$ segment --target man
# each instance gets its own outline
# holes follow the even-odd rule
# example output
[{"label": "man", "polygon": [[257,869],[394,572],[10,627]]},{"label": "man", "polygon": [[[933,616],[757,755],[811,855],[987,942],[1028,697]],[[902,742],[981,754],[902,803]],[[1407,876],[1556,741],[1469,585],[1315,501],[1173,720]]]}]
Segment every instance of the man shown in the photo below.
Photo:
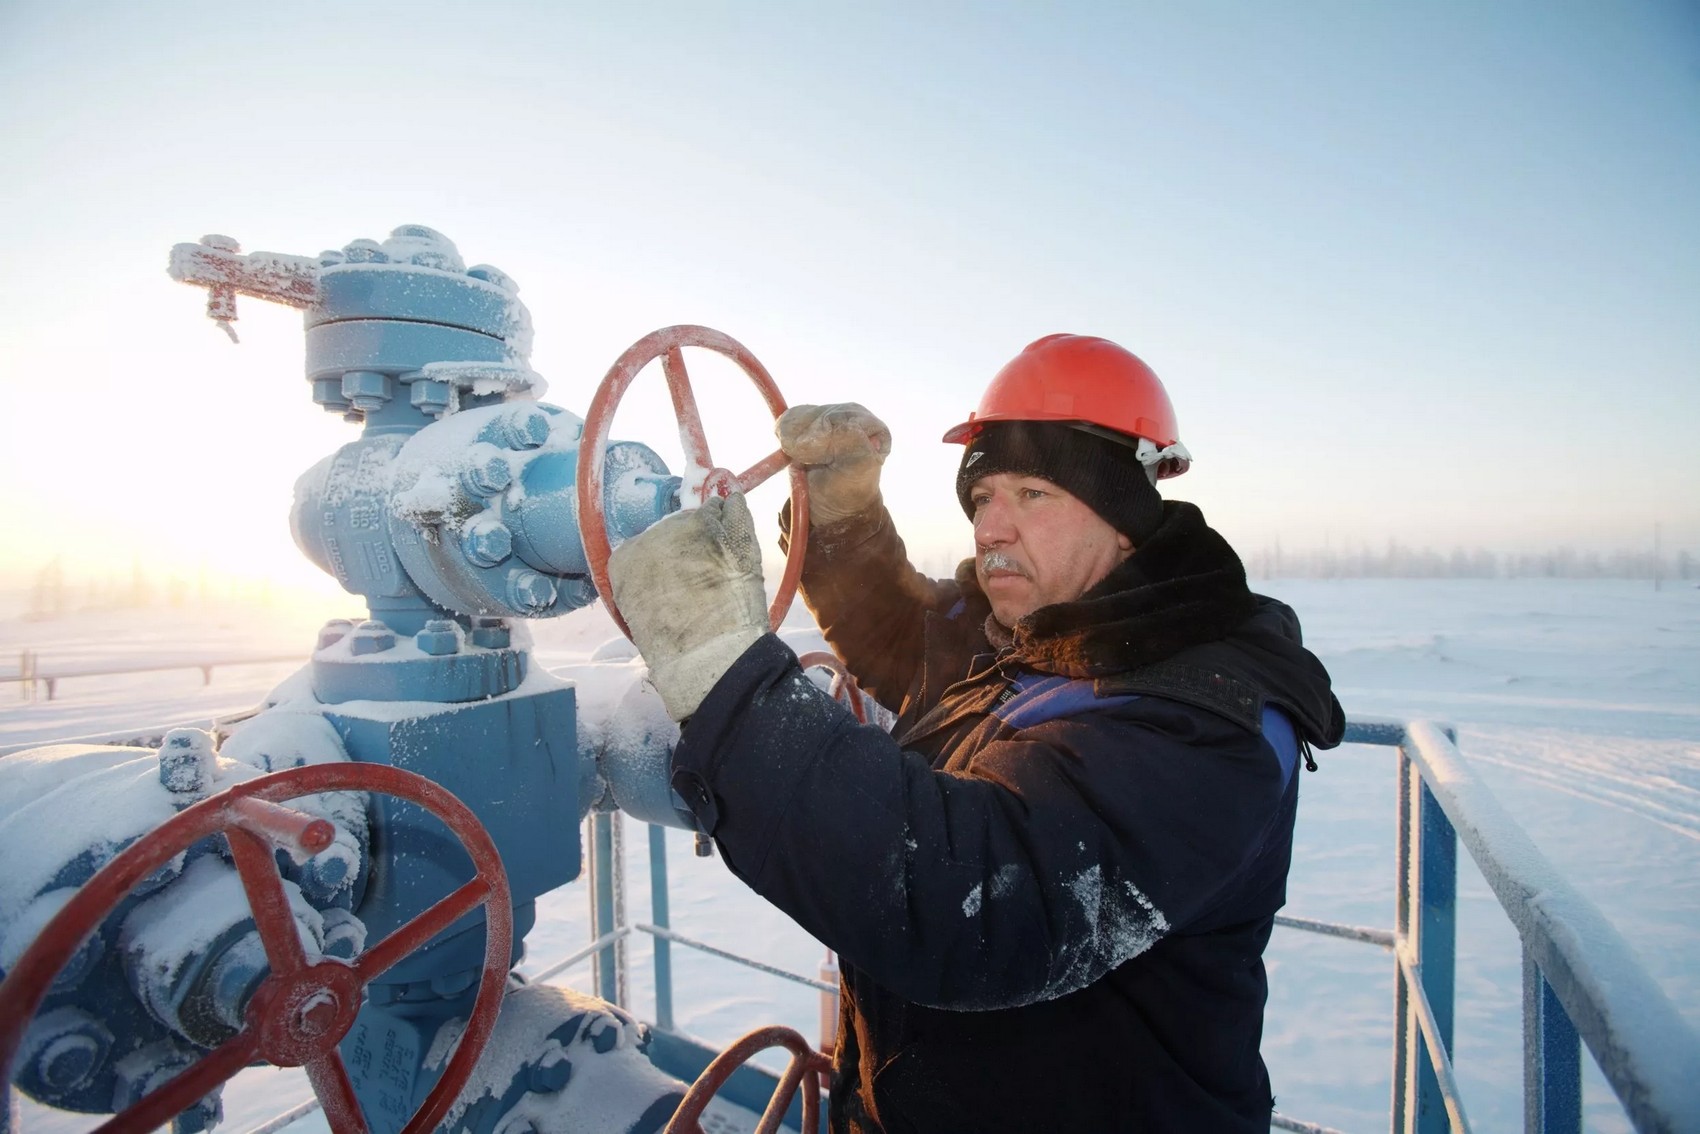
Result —
[{"label": "man", "polygon": [[1060,334],[1034,342],[993,379],[976,413],[944,438],[965,445],[956,492],[974,527],[976,556],[950,582],[928,580],[909,566],[878,489],[890,433],[861,406],[793,407],[777,423],[783,449],[810,470],[811,520],[802,590],[824,633],[865,690],[898,715],[891,734],[857,723],[802,676],[792,653],[766,632],[758,555],[741,496],[668,517],[615,552],[612,589],[672,716],[686,722],[673,761],[673,785],[735,873],[841,956],[843,996],[830,1113],[835,1131],[1263,1131],[1273,1102],[1259,1049],[1266,984],[1261,955],[1285,893],[1301,750],[1338,743],[1344,720],[1321,664],[1301,646],[1293,612],[1248,590],[1241,561],[1191,504],[1161,501],[1154,482],[1188,467],[1165,390],[1141,360],[1105,339]]}]

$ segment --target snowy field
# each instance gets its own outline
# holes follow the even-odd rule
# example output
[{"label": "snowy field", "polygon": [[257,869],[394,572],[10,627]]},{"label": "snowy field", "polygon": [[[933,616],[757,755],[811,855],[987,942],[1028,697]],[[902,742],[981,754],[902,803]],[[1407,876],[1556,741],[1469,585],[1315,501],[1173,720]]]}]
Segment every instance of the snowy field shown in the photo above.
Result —
[{"label": "snowy field", "polygon": [[[1434,718],[1457,724],[1463,752],[1546,854],[1615,923],[1688,1020],[1700,1028],[1700,590],[1676,584],[1554,580],[1263,580],[1258,587],[1297,606],[1350,714]],[[1277,929],[1269,954],[1271,997],[1264,1048],[1282,1112],[1353,1133],[1386,1130],[1391,1076],[1392,959],[1378,948]],[[1319,755],[1320,772],[1304,776],[1289,914],[1392,928],[1394,755],[1387,749],[1355,747]],[[34,650],[42,673],[107,662],[305,655],[320,619],[227,609],[207,612],[107,612],[46,621],[0,620],[0,674],[11,672],[22,649]],[[1521,1128],[1520,960],[1514,934],[1465,854],[1460,864],[1457,1058],[1466,1104],[1475,1130]],[[212,719],[248,708],[296,665],[271,663],[217,668],[206,686],[198,669],[62,681],[55,700],[23,701],[16,686],[0,684],[0,753],[53,739]],[[669,832],[673,925],[681,932],[812,976],[823,958],[821,947],[730,878],[718,860],[693,858],[687,835]],[[762,1022],[784,1022],[814,1036],[819,1002],[814,991],[675,947],[676,1017],[684,1031],[721,1043]],[[535,973],[588,941],[586,889],[580,881],[544,897],[524,968]],[[308,1095],[298,1072],[249,1071],[226,1090],[226,1130],[243,1131]],[[599,609],[536,627],[538,657],[550,668],[580,662],[614,633]],[[625,823],[630,920],[648,919],[646,829]],[[1629,1124],[1591,1063],[1586,1067],[1587,1130],[1624,1131]],[[653,1011],[648,938],[631,943],[631,1004],[641,1016]],[[85,1118],[30,1111],[25,1130],[78,1131],[94,1125]],[[558,979],[586,988],[587,966]]]}]

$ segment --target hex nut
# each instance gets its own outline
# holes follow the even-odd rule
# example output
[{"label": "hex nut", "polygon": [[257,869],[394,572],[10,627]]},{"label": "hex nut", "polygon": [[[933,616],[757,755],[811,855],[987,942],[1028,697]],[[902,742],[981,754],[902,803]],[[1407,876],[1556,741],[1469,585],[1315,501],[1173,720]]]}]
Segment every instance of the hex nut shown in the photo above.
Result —
[{"label": "hex nut", "polygon": [[193,728],[176,728],[166,733],[157,751],[160,783],[174,794],[202,797],[208,793],[213,777],[213,738],[209,733]]},{"label": "hex nut", "polygon": [[532,1063],[527,1068],[527,1080],[529,1090],[542,1093],[556,1093],[565,1088],[571,1077],[573,1068],[570,1059],[559,1055],[554,1061],[547,1064]]},{"label": "hex nut", "polygon": [[506,457],[496,454],[475,461],[466,468],[462,477],[465,487],[476,495],[488,497],[504,490],[512,483],[512,469]]},{"label": "hex nut", "polygon": [[508,587],[508,597],[513,608],[527,614],[535,614],[547,609],[554,603],[557,591],[554,581],[541,573],[530,570],[520,570],[510,577]]},{"label": "hex nut", "polygon": [[361,623],[350,636],[349,641],[350,652],[357,656],[366,655],[386,651],[395,647],[397,639],[395,634],[381,622],[369,620]]},{"label": "hex nut", "polygon": [[432,656],[447,656],[458,652],[460,640],[454,622],[446,620],[432,620],[427,622],[423,628],[415,637],[415,642],[421,651]]},{"label": "hex nut", "polygon": [[489,649],[504,649],[509,647],[511,639],[510,630],[501,618],[478,617],[473,620],[471,635],[472,645]]},{"label": "hex nut", "polygon": [[493,515],[485,513],[474,518],[465,528],[462,538],[462,548],[469,560],[480,567],[494,567],[510,557],[513,550],[512,534],[508,527]]}]

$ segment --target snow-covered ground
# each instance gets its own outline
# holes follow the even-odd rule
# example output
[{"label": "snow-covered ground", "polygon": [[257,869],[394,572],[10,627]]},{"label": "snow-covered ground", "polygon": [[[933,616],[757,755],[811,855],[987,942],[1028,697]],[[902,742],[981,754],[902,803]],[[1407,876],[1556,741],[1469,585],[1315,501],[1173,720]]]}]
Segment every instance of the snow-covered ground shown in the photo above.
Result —
[{"label": "snow-covered ground", "polygon": [[[1687,1019],[1700,1027],[1700,589],[1614,581],[1528,580],[1275,580],[1257,585],[1298,608],[1350,714],[1440,718],[1456,724],[1464,753],[1547,855],[1616,924]],[[1282,1112],[1356,1133],[1386,1129],[1391,1063],[1392,959],[1377,948],[1278,929],[1268,955],[1272,991],[1264,1047]],[[1387,749],[1353,747],[1319,755],[1320,771],[1304,778],[1288,913],[1390,928],[1393,900],[1394,755]],[[146,656],[178,659],[305,654],[321,617],[225,609],[199,612],[109,612],[44,621],[0,620],[0,673],[10,672],[21,649],[35,651],[41,672]],[[1476,1130],[1516,1129],[1521,1123],[1520,958],[1514,933],[1465,855],[1460,868],[1457,1058],[1466,1103]],[[216,669],[208,685],[198,669],[63,681],[54,701],[23,701],[16,686],[0,684],[0,752],[51,739],[221,716],[250,706],[295,666],[272,663]],[[673,924],[678,931],[810,975],[823,959],[821,947],[729,877],[717,858],[696,859],[683,832],[668,832]],[[811,990],[675,947],[676,1017],[683,1030],[721,1043],[762,1022],[784,1022],[814,1035],[819,1001]],[[536,972],[589,940],[583,881],[546,895],[525,968]],[[249,1071],[226,1090],[226,1129],[243,1131],[308,1094],[296,1072]],[[602,612],[592,609],[535,628],[538,657],[551,668],[581,661],[614,633]],[[630,919],[646,920],[649,908],[646,829],[629,821],[625,826]],[[1591,1062],[1586,1069],[1588,1130],[1628,1131],[1630,1127]],[[654,1008],[647,937],[631,942],[631,1004],[643,1016]],[[75,1131],[93,1123],[30,1113],[25,1129]],[[558,978],[586,988],[587,966]]]}]

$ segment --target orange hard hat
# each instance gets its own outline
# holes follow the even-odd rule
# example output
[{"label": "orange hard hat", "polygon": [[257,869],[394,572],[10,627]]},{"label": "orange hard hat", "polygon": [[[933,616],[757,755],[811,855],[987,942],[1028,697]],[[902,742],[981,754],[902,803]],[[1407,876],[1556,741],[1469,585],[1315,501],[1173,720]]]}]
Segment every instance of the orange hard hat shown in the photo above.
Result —
[{"label": "orange hard hat", "polygon": [[1190,465],[1190,456],[1180,444],[1174,410],[1159,378],[1141,359],[1112,341],[1092,336],[1055,334],[1035,340],[999,371],[985,390],[978,407],[966,421],[945,432],[945,443],[966,443],[986,424],[1003,421],[1053,421],[1075,423],[1094,433],[1119,435],[1140,450],[1142,462],[1158,464],[1158,478],[1180,475]]}]

